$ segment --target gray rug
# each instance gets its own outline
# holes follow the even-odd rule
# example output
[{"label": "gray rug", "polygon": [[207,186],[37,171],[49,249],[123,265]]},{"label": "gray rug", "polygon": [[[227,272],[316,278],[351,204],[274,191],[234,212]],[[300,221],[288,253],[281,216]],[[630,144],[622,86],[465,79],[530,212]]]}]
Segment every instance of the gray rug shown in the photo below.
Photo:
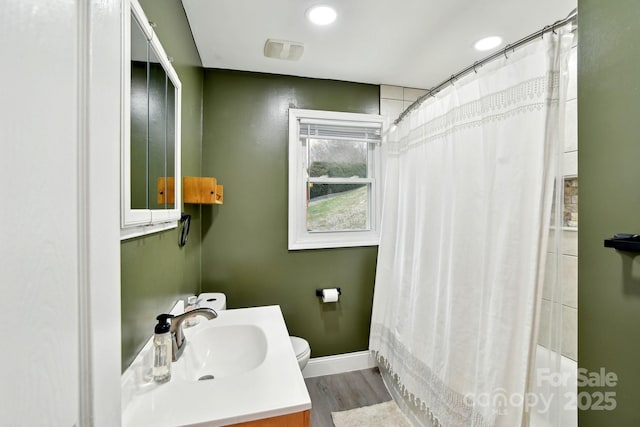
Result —
[{"label": "gray rug", "polygon": [[394,401],[390,401],[370,406],[363,407],[350,410],[331,413],[335,427],[413,427],[411,423],[400,410]]}]

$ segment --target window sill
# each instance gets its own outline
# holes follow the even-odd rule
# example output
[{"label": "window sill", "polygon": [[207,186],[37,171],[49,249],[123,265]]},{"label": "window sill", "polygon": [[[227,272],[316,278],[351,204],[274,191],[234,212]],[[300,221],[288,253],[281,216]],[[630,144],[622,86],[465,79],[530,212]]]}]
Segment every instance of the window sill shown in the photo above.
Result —
[{"label": "window sill", "polygon": [[346,237],[342,234],[332,233],[307,234],[303,237],[296,238],[290,238],[288,246],[288,250],[300,250],[356,247],[379,246],[379,236],[377,232],[368,231],[366,232],[353,232],[345,233],[351,235]]},{"label": "window sill", "polygon": [[172,221],[170,222],[166,222],[149,225],[143,225],[124,228],[121,228],[120,235],[120,241],[125,240],[150,234],[168,230],[175,228],[179,225],[177,221]]}]

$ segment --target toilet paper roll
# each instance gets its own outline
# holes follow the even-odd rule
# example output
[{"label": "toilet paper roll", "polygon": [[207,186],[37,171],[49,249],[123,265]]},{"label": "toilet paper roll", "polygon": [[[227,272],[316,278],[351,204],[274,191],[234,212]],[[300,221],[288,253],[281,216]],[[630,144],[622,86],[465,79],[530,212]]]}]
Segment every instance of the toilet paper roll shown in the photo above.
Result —
[{"label": "toilet paper roll", "polygon": [[339,292],[336,288],[333,288],[329,289],[323,289],[322,294],[322,299],[323,303],[330,303],[337,302],[339,297]]}]

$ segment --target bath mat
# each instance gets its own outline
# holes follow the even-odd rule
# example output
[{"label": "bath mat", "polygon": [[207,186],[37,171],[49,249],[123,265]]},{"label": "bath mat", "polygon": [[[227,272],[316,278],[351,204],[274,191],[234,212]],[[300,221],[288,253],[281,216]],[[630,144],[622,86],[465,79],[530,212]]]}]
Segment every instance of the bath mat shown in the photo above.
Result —
[{"label": "bath mat", "polygon": [[335,427],[412,427],[411,423],[401,411],[393,400],[386,402],[370,406],[363,407],[350,410],[331,413]]}]

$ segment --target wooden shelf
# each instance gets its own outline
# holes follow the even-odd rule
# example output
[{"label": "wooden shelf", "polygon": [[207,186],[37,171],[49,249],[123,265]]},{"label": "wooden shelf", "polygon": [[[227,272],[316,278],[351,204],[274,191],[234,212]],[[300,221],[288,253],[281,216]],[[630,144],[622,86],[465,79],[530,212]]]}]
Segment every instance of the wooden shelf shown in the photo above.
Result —
[{"label": "wooden shelf", "polygon": [[183,202],[189,204],[223,204],[223,186],[217,184],[216,178],[210,177],[183,177]]},{"label": "wooden shelf", "polygon": [[223,204],[223,198],[224,200],[223,193],[223,185],[219,184],[217,184],[216,187],[215,202],[213,203],[218,204]]}]

